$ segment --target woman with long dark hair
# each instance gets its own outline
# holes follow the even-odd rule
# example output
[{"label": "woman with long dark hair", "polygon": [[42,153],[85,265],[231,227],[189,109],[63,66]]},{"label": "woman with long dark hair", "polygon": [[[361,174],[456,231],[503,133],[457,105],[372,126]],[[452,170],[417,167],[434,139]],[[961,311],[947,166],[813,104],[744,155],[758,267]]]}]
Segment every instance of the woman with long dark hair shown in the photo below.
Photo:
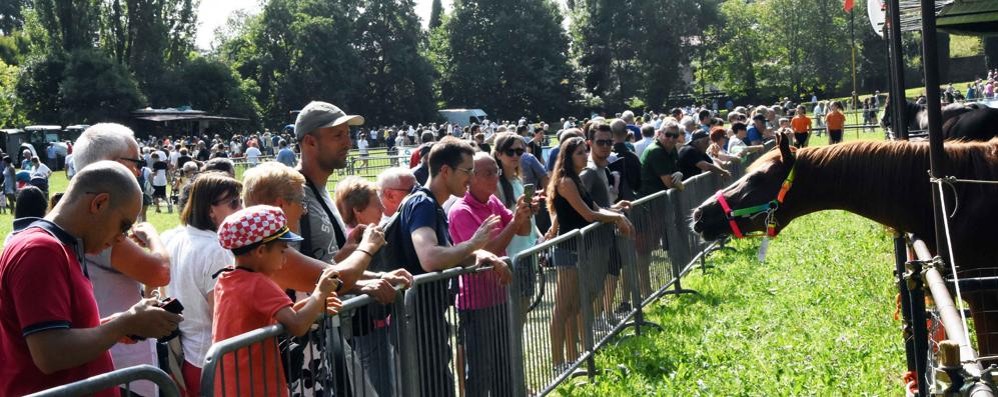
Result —
[{"label": "woman with long dark hair", "polygon": [[[593,222],[612,223],[618,227],[621,234],[629,237],[632,232],[632,225],[623,213],[597,207],[582,185],[579,174],[587,166],[589,149],[583,138],[573,137],[561,143],[558,156],[552,177],[547,188],[547,205],[552,218],[552,229],[547,233],[561,235],[586,226]],[[579,320],[580,308],[578,269],[576,267],[579,255],[579,248],[574,241],[561,244],[555,249],[554,264],[557,269],[557,282],[554,312],[550,325],[552,360],[556,370],[560,372],[568,365],[578,359],[578,337],[581,324]]]}]

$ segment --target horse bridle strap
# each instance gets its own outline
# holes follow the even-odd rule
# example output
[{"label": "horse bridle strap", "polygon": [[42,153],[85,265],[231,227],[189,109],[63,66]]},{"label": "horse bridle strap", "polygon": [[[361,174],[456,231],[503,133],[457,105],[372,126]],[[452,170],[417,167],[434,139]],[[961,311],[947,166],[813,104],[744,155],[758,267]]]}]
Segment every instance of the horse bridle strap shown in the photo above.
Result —
[{"label": "horse bridle strap", "polygon": [[770,237],[777,237],[775,213],[784,200],[786,195],[793,183],[795,176],[795,164],[791,169],[787,177],[783,182],[776,198],[770,202],[750,207],[732,210],[730,206],[725,199],[721,190],[716,193],[716,198],[721,207],[733,233],[736,238],[751,237],[762,235],[758,234],[744,235],[738,226],[735,218],[749,218],[761,213],[766,213],[767,219],[767,230],[765,234]]}]

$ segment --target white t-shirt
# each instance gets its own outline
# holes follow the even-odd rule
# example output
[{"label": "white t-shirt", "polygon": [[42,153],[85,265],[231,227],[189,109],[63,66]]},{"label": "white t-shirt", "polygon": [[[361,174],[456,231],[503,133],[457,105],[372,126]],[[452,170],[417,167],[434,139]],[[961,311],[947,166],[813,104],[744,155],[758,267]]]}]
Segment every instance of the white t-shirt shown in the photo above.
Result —
[{"label": "white t-shirt", "polygon": [[44,162],[39,162],[39,165],[32,171],[31,176],[36,177],[48,178],[52,173],[49,167],[46,166]]},{"label": "white t-shirt", "polygon": [[368,153],[369,142],[365,139],[359,139],[357,143],[360,154],[365,155],[369,154]]},{"label": "white t-shirt", "polygon": [[177,151],[175,150],[170,153],[169,158],[169,162],[172,167],[175,168],[177,167],[177,162],[181,154]]},{"label": "white t-shirt", "polygon": [[246,149],[246,157],[249,164],[256,165],[260,156],[263,154],[258,148],[254,147],[250,147]]},{"label": "white t-shirt", "polygon": [[167,288],[168,295],[178,299],[184,305],[183,320],[179,326],[184,355],[187,362],[199,368],[203,366],[206,353],[211,344],[213,309],[208,300],[212,295],[216,279],[211,276],[222,269],[235,263],[231,251],[224,249],[220,246],[217,234],[213,231],[199,229],[189,226],[180,226],[162,234],[162,238],[171,259],[171,281]]}]

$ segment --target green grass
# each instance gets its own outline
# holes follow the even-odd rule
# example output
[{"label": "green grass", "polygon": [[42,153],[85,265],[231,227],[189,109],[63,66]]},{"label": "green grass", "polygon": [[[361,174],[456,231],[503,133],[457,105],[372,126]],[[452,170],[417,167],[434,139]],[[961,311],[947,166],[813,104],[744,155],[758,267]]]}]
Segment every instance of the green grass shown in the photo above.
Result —
[{"label": "green grass", "polygon": [[[697,269],[683,279],[683,287],[697,290],[701,294],[664,297],[644,310],[649,320],[665,327],[662,331],[651,330],[639,337],[629,338],[596,354],[597,367],[604,371],[590,384],[571,380],[557,390],[557,396],[740,396],[833,395],[894,396],[903,394],[901,378],[906,361],[899,321],[892,319],[897,291],[891,274],[894,267],[891,235],[880,224],[843,211],[825,211],[798,218],[771,243],[765,264],[756,260],[759,239],[735,240],[729,245],[733,248],[710,255],[708,262],[713,266],[705,274]],[[845,140],[882,140],[879,128],[877,133],[846,134]],[[812,146],[823,146],[828,138],[814,137]]]},{"label": "green grass", "polygon": [[891,238],[880,225],[841,211],[825,211],[798,219],[771,244],[766,263],[756,262],[757,240],[742,240],[732,243],[733,251],[722,251],[709,257],[714,267],[705,274],[695,270],[684,282],[684,287],[695,289],[701,294],[664,298],[646,309],[647,317],[665,329],[627,340],[597,355],[597,367],[606,370],[589,385],[566,384],[558,390],[558,395],[587,396],[678,395],[757,396],[794,395],[900,395],[903,391],[901,381],[905,357],[899,323],[893,317],[896,290],[892,280]]}]

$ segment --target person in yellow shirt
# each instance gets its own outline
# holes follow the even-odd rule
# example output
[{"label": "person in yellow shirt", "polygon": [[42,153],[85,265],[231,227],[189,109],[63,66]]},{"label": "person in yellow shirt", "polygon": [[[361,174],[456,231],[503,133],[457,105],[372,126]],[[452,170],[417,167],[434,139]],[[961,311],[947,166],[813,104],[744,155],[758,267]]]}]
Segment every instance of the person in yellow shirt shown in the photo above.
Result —
[{"label": "person in yellow shirt", "polygon": [[829,112],[825,118],[826,130],[828,132],[829,142],[830,145],[842,142],[845,120],[845,116],[842,112],[843,105],[840,101],[835,101],[830,104],[830,108]]},{"label": "person in yellow shirt", "polygon": [[795,115],[791,121],[791,129],[794,131],[795,145],[798,149],[806,146],[812,124],[811,119],[806,116],[806,110],[803,105],[799,105],[796,109]]}]

